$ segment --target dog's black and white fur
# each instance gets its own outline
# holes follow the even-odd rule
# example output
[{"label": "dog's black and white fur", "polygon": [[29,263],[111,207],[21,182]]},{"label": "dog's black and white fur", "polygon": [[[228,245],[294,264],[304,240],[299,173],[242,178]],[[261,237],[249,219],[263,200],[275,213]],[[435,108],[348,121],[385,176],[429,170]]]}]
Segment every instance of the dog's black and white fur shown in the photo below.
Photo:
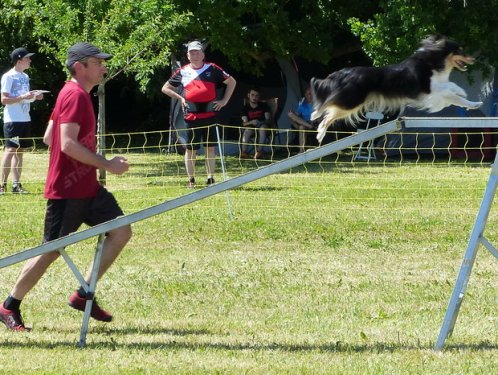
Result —
[{"label": "dog's black and white fur", "polygon": [[468,64],[474,64],[474,58],[465,55],[458,43],[439,35],[433,35],[423,40],[420,47],[414,55],[398,64],[382,67],[355,67],[342,69],[331,74],[323,80],[312,78],[311,83],[314,106],[313,119],[323,118],[318,128],[317,139],[321,142],[327,130],[336,120],[345,119],[352,123],[361,120],[366,111],[391,112],[401,110],[408,106],[433,112],[437,112],[450,105],[454,105],[471,109],[479,108],[483,103],[466,100],[466,92],[460,87],[448,79],[453,68],[465,71]]}]

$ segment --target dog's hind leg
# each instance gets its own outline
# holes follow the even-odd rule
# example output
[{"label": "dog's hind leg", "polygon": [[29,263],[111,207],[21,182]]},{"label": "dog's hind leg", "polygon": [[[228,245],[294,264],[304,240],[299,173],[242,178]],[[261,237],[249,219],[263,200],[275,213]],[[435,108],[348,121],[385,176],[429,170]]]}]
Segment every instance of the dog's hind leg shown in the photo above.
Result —
[{"label": "dog's hind leg", "polygon": [[325,137],[327,129],[336,121],[340,119],[349,116],[350,112],[334,105],[330,105],[325,111],[325,115],[318,127],[317,132],[318,130],[317,139],[320,144]]},{"label": "dog's hind leg", "polygon": [[329,116],[327,114],[320,123],[317,129],[317,139],[320,144],[322,142],[328,128],[333,121],[334,120],[329,120]]}]

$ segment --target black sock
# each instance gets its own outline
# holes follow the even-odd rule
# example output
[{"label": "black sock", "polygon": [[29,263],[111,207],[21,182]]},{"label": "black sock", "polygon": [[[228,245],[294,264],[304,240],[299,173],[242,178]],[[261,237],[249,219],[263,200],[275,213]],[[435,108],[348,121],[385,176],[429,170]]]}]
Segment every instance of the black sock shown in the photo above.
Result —
[{"label": "black sock", "polygon": [[5,301],[4,300],[3,307],[5,308],[12,311],[19,311],[20,309],[21,300],[16,299],[10,295],[9,295]]},{"label": "black sock", "polygon": [[83,287],[80,287],[77,291],[78,295],[82,298],[86,298],[86,293]]}]

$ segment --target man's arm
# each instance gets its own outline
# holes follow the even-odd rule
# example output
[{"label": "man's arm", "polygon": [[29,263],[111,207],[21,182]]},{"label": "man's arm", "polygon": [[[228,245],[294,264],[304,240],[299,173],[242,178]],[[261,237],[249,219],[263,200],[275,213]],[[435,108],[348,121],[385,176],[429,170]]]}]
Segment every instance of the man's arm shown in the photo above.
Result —
[{"label": "man's arm", "polygon": [[182,102],[185,100],[181,95],[177,93],[176,88],[167,81],[163,86],[161,90],[164,94],[170,97]]},{"label": "man's arm", "polygon": [[298,124],[307,128],[312,129],[313,127],[313,125],[307,121],[302,118],[292,111],[289,111],[288,116],[290,120]]},{"label": "man's arm", "polygon": [[24,100],[32,99],[34,95],[30,92],[26,93],[16,97],[10,96],[10,94],[2,91],[1,96],[1,103],[4,105],[8,105],[13,104],[20,103]]},{"label": "man's arm", "polygon": [[231,76],[223,82],[227,87],[226,87],[224,95],[222,99],[220,100],[214,101],[214,110],[217,111],[221,110],[228,102],[232,95],[235,89],[236,84],[236,80],[232,77]]},{"label": "man's arm", "polygon": [[256,126],[258,125],[258,121],[257,119],[249,120],[247,116],[243,115],[242,117],[241,115],[242,123],[242,124],[244,127],[249,126]]},{"label": "man's arm", "polygon": [[52,138],[53,120],[49,120],[46,130],[43,137],[43,141],[46,145],[50,147],[51,146]]},{"label": "man's arm", "polygon": [[64,123],[60,125],[61,137],[61,151],[72,158],[82,163],[90,165],[100,169],[103,169],[111,173],[120,175],[127,171],[129,167],[126,158],[117,156],[112,159],[108,160],[102,156],[91,151],[81,144],[77,139],[80,128],[77,123]]},{"label": "man's arm", "polygon": [[176,92],[177,88],[172,85],[171,85],[168,80],[163,86],[161,90],[164,94],[174,99],[178,100],[181,105],[181,108],[184,109],[186,105],[186,99]]}]

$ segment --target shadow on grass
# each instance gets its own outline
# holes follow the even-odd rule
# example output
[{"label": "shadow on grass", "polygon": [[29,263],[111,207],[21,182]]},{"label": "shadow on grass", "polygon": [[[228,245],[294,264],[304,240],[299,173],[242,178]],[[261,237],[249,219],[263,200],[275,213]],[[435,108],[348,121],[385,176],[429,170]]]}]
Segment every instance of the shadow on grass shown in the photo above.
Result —
[{"label": "shadow on grass", "polygon": [[[290,168],[284,172],[320,174],[338,169],[342,172],[347,172],[348,168],[370,172],[373,166],[392,167],[398,167],[399,163],[369,162],[352,162],[351,157],[343,156],[339,157],[330,155]],[[126,175],[134,177],[169,177],[173,176],[184,175],[184,161],[181,159],[168,160],[166,159],[162,161],[148,162],[134,162],[130,170]],[[244,174],[283,160],[287,159],[287,157],[277,157],[267,160],[246,160],[228,156],[225,160],[225,167],[229,175],[239,175]],[[204,163],[201,157],[198,161],[199,167]]]},{"label": "shadow on grass", "polygon": [[[273,342],[267,343],[228,343],[218,342],[214,343],[180,342],[173,339],[162,342],[142,342],[121,343],[111,336],[108,341],[91,342],[86,344],[85,350],[100,349],[122,350],[137,349],[209,350],[232,351],[253,351],[257,352],[272,351],[299,352],[360,353],[392,353],[402,351],[414,351],[427,350],[432,351],[435,343],[419,344],[414,344],[399,342],[379,342],[360,344],[350,344],[340,341],[321,344],[313,344],[299,343],[293,344]],[[117,335],[121,336],[147,334],[154,335],[161,334],[184,337],[192,335],[213,335],[208,330],[189,330],[145,327],[147,328],[104,329],[99,330],[101,335]],[[68,347],[79,347],[76,341],[42,342],[37,342],[32,339],[23,340],[31,334],[26,334],[14,334],[15,339],[0,342],[0,348],[12,349],[29,348],[54,349]],[[457,343],[446,345],[442,353],[465,350],[474,351],[493,351],[498,350],[498,343],[491,343],[487,340],[479,343],[467,344],[461,344]]]},{"label": "shadow on grass", "polygon": [[232,189],[233,190],[238,191],[236,190],[243,191],[251,191],[255,192],[260,191],[279,191],[286,190],[287,188],[271,186],[242,186]]}]

